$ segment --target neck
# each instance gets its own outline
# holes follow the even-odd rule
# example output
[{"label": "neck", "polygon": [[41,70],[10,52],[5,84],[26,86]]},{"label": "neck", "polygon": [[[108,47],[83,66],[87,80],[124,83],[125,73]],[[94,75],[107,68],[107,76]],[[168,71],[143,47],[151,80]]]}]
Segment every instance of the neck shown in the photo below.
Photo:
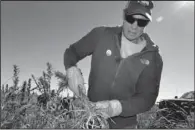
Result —
[{"label": "neck", "polygon": [[135,44],[139,44],[140,42],[140,38],[139,37],[137,38],[132,40],[128,39],[129,41]]},{"label": "neck", "polygon": [[132,39],[128,39],[124,34],[125,33],[122,33],[123,37],[129,41],[135,44],[139,44],[142,40],[141,36],[137,37],[139,38]]}]

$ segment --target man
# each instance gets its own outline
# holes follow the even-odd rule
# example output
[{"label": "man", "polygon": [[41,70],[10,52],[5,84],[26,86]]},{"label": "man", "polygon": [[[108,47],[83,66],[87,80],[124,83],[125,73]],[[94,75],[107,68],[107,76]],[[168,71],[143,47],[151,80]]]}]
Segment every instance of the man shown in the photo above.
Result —
[{"label": "man", "polygon": [[163,65],[163,62],[159,52],[158,48],[144,31],[145,28],[152,19],[151,15],[151,11],[153,7],[153,1],[129,1],[124,11],[124,19],[122,27],[97,27],[95,28],[85,36],[78,41],[67,48],[64,54],[64,63],[67,73],[70,89],[79,97],[78,85],[83,83],[83,79],[78,68],[76,66],[77,62],[89,55],[92,55],[91,68],[88,84],[89,84],[88,95],[89,100],[93,102],[97,108],[107,113],[111,118],[107,119],[111,128],[135,128],[137,124],[136,117],[137,114],[147,111],[154,105],[159,91],[159,87]]}]

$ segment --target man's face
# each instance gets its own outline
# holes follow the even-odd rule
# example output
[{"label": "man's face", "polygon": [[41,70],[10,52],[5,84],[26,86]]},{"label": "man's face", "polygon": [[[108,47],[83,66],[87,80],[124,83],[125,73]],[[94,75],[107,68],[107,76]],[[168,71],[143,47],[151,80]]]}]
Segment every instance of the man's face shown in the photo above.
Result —
[{"label": "man's face", "polygon": [[149,22],[147,18],[141,15],[126,15],[125,17],[124,15],[123,28],[123,32],[125,37],[129,40],[134,40],[138,38],[140,36],[141,36],[143,32],[145,27]]}]

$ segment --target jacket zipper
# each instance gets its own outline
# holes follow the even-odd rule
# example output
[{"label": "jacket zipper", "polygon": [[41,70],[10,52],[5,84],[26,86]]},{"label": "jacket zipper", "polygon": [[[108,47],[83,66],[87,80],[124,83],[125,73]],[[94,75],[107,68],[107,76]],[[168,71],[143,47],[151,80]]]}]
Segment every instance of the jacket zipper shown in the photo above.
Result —
[{"label": "jacket zipper", "polygon": [[[121,65],[124,61],[126,58],[124,59],[122,59],[119,64],[115,75],[114,80],[111,87],[113,88],[115,84],[116,77],[118,76],[119,71],[121,67]],[[146,53],[151,51],[152,50],[148,50],[144,51],[140,53],[141,52],[137,53],[136,53],[130,56],[139,56],[140,54],[140,56]],[[120,47],[118,43],[116,44],[119,51],[120,53]],[[117,36],[114,38],[116,38],[118,42],[120,42]],[[129,56],[128,55],[128,57],[129,57]]]},{"label": "jacket zipper", "polygon": [[[124,59],[122,59],[121,55],[120,57],[121,59],[116,71],[114,78],[114,80],[111,87],[114,87],[116,77],[117,77],[119,70]],[[119,41],[120,43],[118,36],[115,36],[116,42],[117,40],[116,46],[117,44],[117,48],[118,50],[120,55],[120,50]]]},{"label": "jacket zipper", "polygon": [[119,71],[121,67],[122,62],[123,64],[124,59],[122,59],[119,64],[115,75],[114,80],[112,84],[112,87],[114,87],[116,77],[118,76]]}]

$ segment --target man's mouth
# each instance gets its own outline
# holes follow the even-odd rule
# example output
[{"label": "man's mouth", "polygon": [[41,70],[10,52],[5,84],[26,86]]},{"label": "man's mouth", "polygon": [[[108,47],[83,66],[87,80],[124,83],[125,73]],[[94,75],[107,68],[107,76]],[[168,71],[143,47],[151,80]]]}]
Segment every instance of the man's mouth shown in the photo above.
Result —
[{"label": "man's mouth", "polygon": [[128,31],[128,33],[135,35],[136,33],[137,32]]}]

